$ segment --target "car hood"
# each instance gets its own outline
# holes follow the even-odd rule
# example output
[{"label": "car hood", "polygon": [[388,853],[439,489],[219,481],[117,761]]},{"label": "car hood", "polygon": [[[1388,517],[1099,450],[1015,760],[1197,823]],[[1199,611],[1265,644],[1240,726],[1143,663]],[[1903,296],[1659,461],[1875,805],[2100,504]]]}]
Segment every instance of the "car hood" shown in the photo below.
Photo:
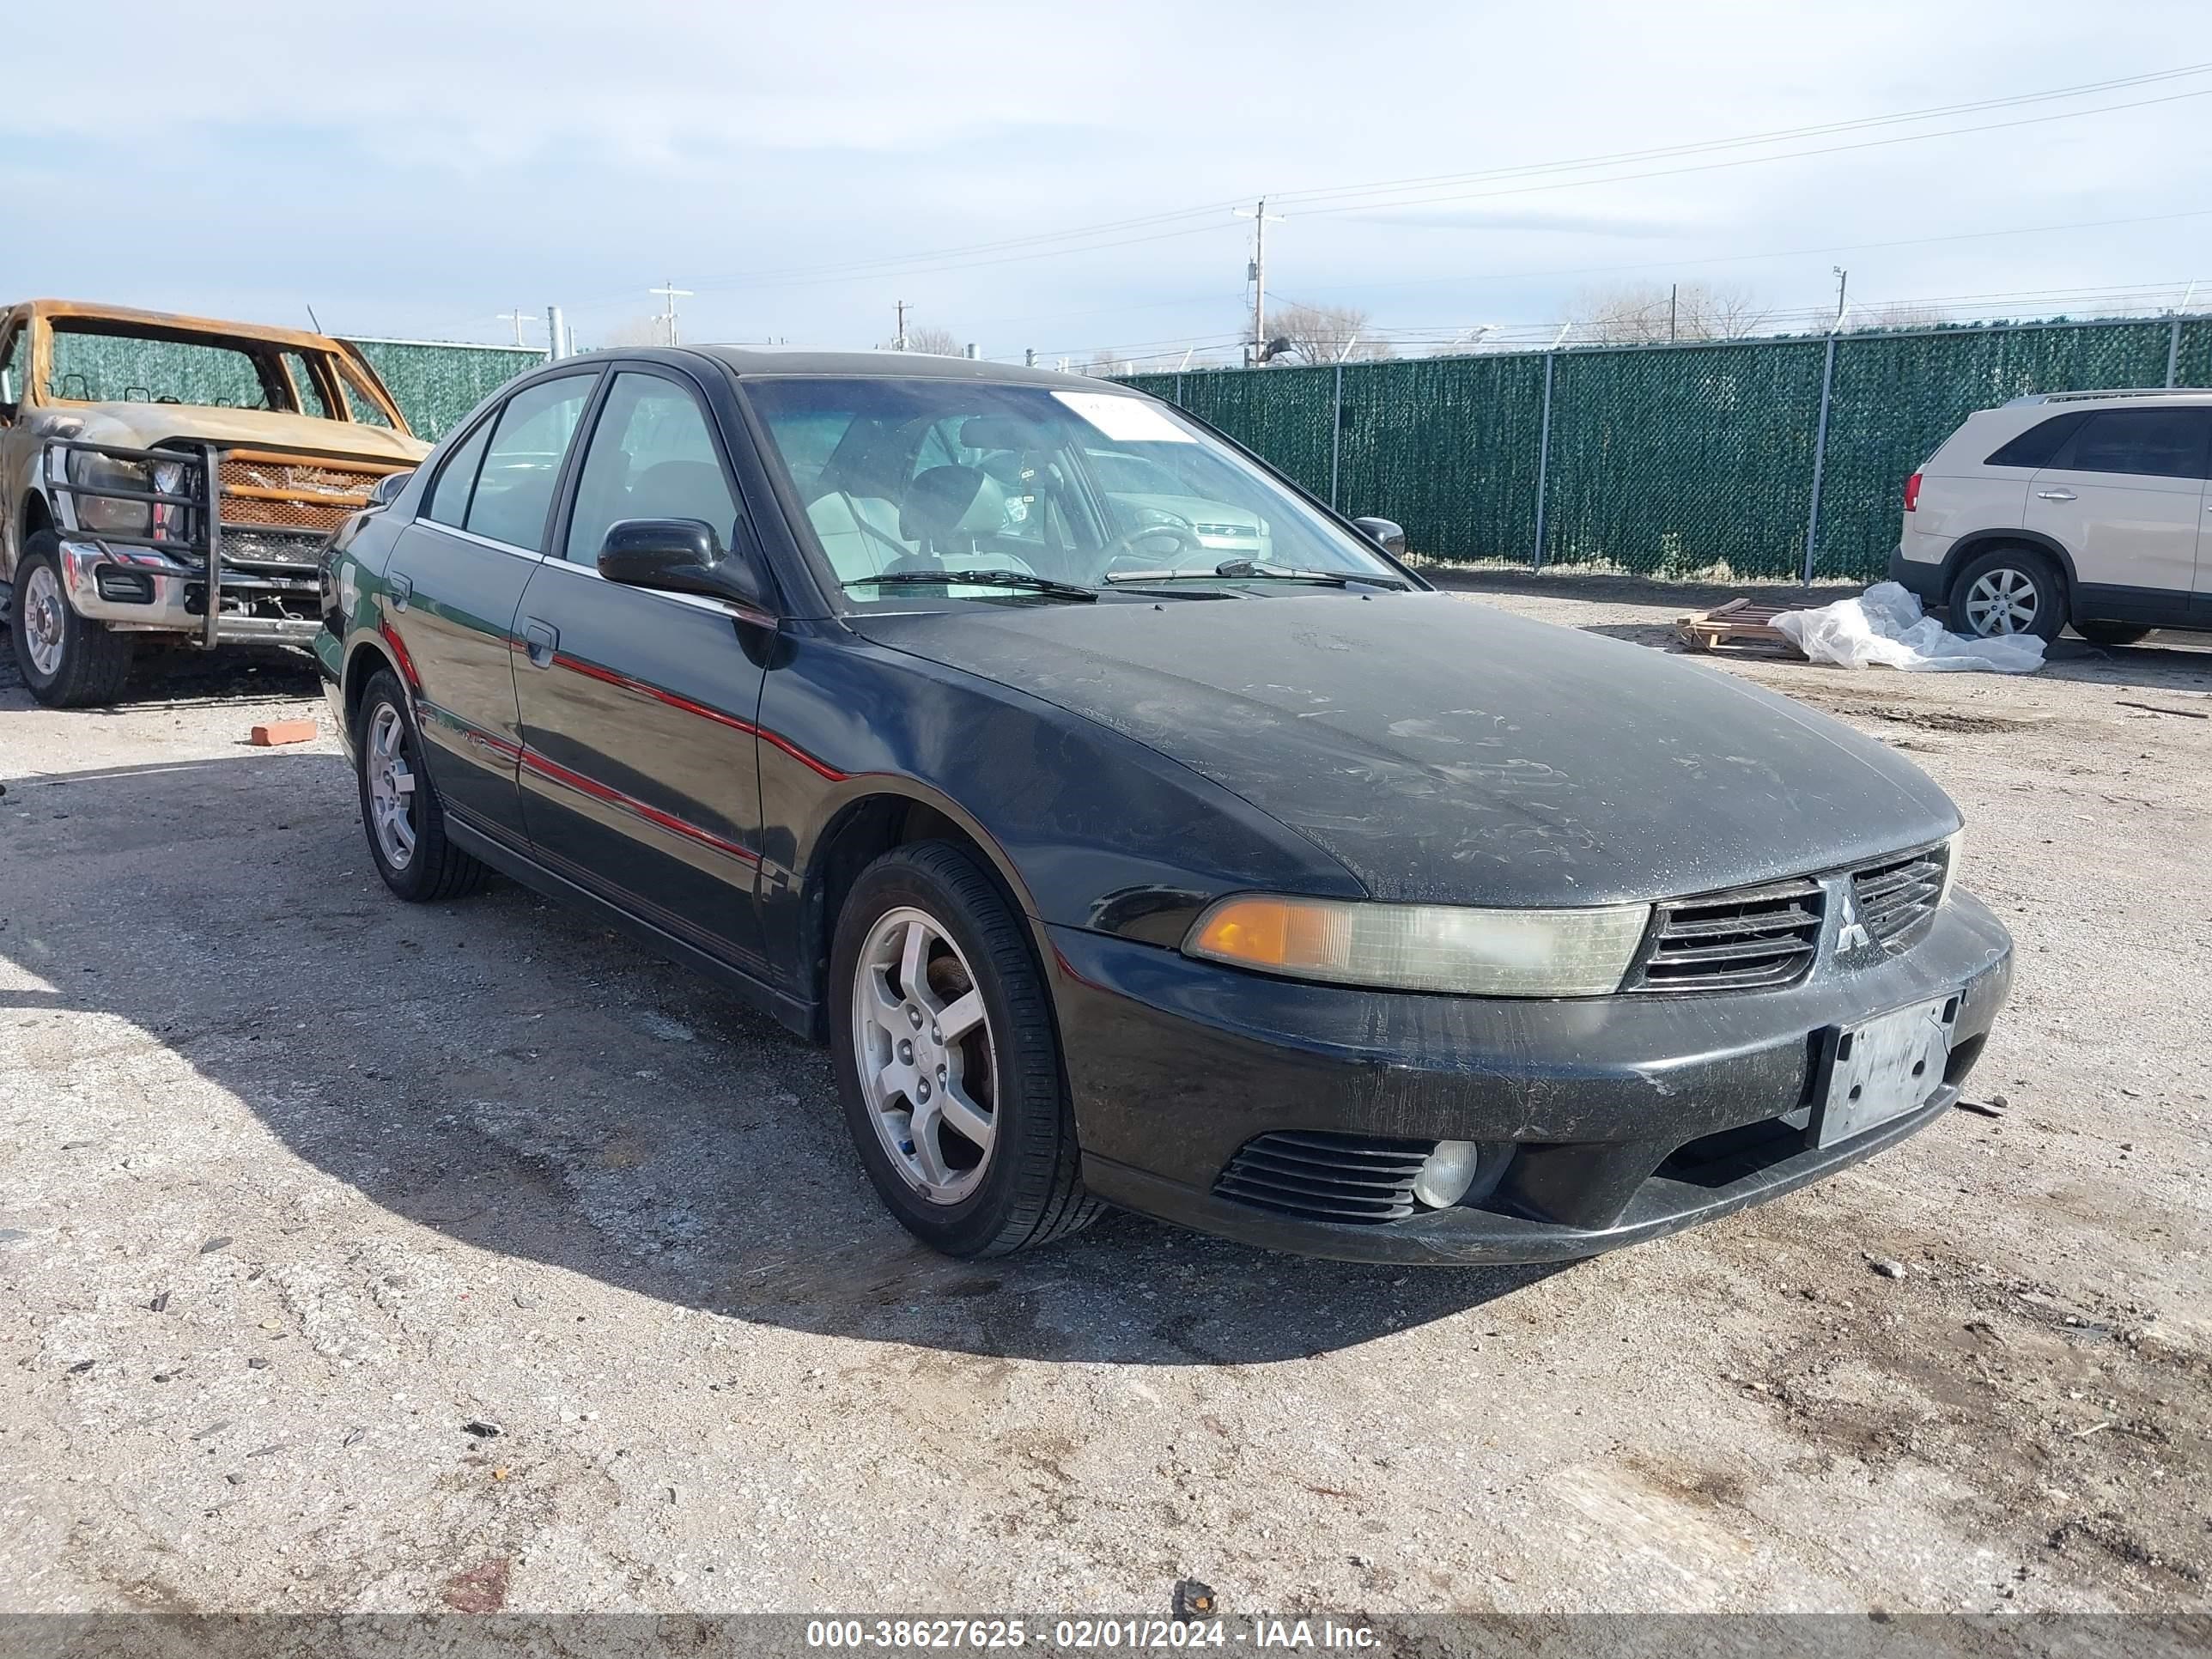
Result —
[{"label": "car hood", "polygon": [[1942,838],[1958,826],[1957,810],[1931,780],[1877,741],[1723,671],[1434,592],[1360,596],[1331,591],[1250,600],[964,607],[954,612],[855,617],[857,630],[879,643],[1006,684],[1127,734],[1239,795],[1328,851],[1380,898],[1525,906],[1584,904],[1680,896],[1851,864]]},{"label": "car hood", "polygon": [[227,446],[259,447],[414,465],[430,452],[430,444],[386,428],[287,412],[165,404],[114,403],[59,406],[40,410],[44,424],[57,431],[74,420],[82,423],[79,436],[85,441],[146,449],[179,441],[216,442]]}]

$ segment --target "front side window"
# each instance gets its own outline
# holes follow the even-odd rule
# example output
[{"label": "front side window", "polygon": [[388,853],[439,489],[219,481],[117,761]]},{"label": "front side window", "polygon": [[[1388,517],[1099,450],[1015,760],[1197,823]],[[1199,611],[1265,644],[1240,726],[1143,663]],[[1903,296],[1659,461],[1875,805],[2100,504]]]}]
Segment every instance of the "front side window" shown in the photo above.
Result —
[{"label": "front side window", "polygon": [[500,413],[481,465],[465,520],[465,528],[477,535],[531,550],[540,549],[561,467],[598,377],[587,374],[560,376],[525,387],[513,395]]},{"label": "front side window", "polygon": [[372,392],[362,369],[343,355],[329,355],[325,361],[340,389],[353,422],[389,429],[393,428],[393,422],[384,404]]},{"label": "front side window", "polygon": [[295,404],[301,412],[319,418],[337,418],[307,356],[299,351],[288,349],[279,354],[279,359],[294,390]]},{"label": "front side window", "polygon": [[2060,456],[2057,465],[2071,471],[2195,479],[2205,477],[2208,440],[2212,440],[2212,410],[2193,408],[2139,408],[2097,410],[2089,414],[2073,441],[2070,454]]},{"label": "front side window", "polygon": [[564,554],[571,562],[593,565],[610,526],[629,519],[689,519],[708,523],[725,549],[735,545],[738,505],[725,477],[706,416],[691,394],[672,380],[641,373],[617,374],[598,418],[580,477]]},{"label": "front side window", "polygon": [[1256,565],[1401,582],[1401,575],[1363,542],[1260,467],[1164,404],[1133,394],[950,380],[795,378],[744,381],[836,579],[872,601],[871,577],[940,568],[1009,570],[1092,588],[1164,571],[1199,578]]}]

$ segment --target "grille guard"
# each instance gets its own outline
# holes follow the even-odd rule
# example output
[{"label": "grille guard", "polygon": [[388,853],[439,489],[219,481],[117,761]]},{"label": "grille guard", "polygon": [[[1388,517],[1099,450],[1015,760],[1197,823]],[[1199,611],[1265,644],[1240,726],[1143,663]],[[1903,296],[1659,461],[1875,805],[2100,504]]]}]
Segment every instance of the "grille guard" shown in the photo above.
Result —
[{"label": "grille guard", "polygon": [[[240,463],[360,473],[365,483],[385,472],[409,469],[366,461],[258,451],[228,451],[210,441],[149,450],[56,436],[45,441],[42,466],[62,535],[71,540],[94,544],[112,563],[95,566],[89,574],[111,568],[181,583],[201,646],[212,648],[228,632],[240,639],[268,636],[261,618],[233,616],[227,629],[222,605],[226,592],[246,601],[317,592],[316,560],[335,529],[308,524],[232,520],[223,516],[226,496],[300,514],[357,512],[370,498],[329,489],[290,489],[255,480],[226,487],[225,469]],[[81,453],[143,466],[177,465],[185,470],[174,491],[80,483],[70,471],[70,458]],[[177,509],[169,523],[150,522],[145,533],[91,528],[82,509],[89,501],[140,503],[149,507],[149,521],[161,507]]]}]

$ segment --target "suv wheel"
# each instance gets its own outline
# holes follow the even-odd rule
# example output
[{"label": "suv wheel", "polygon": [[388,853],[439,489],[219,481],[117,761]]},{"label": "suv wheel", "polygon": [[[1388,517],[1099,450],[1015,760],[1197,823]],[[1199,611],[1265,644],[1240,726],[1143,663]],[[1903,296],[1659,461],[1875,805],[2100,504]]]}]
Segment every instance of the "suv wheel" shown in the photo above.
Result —
[{"label": "suv wheel", "polygon": [[957,1256],[1002,1255],[1076,1231],[1100,1212],[1079,1182],[1077,1143],[1051,1005],[1024,931],[982,867],[966,850],[940,841],[896,848],[861,872],[839,916],[830,962],[832,1053],[848,1125],[862,1163],[886,1206],[909,1231],[939,1250]]},{"label": "suv wheel", "polygon": [[17,664],[33,697],[50,708],[82,707],[113,703],[124,690],[133,654],[131,640],[76,613],[68,601],[60,571],[59,543],[52,532],[40,532],[27,538],[15,577],[11,621],[12,643]]},{"label": "suv wheel", "polygon": [[360,708],[355,744],[362,815],[374,861],[386,884],[401,898],[412,902],[431,902],[462,896],[481,887],[489,873],[485,866],[447,840],[442,806],[422,763],[421,740],[407,697],[391,672],[380,670],[368,681]]},{"label": "suv wheel", "polygon": [[1949,588],[1948,608],[1953,629],[1982,638],[2031,634],[2048,642],[2056,640],[2068,623],[2069,603],[2063,578],[2054,562],[2040,551],[2023,547],[2000,547],[1978,556],[1960,568]]}]

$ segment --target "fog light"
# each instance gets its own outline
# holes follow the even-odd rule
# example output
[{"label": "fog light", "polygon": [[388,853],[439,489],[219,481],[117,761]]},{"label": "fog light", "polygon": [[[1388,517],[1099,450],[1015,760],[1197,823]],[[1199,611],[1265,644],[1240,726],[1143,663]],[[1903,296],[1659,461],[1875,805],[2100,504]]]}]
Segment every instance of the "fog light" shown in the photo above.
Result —
[{"label": "fog light", "polygon": [[1480,1160],[1476,1144],[1456,1139],[1439,1142],[1420,1168],[1413,1185],[1413,1195],[1424,1205],[1438,1209],[1453,1206],[1464,1197],[1474,1181]]}]

